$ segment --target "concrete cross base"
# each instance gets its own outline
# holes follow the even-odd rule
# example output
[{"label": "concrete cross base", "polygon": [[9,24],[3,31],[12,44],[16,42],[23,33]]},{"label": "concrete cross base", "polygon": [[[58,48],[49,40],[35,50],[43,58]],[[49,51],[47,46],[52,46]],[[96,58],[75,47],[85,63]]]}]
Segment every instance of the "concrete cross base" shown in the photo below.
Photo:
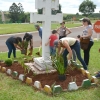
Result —
[{"label": "concrete cross base", "polygon": [[56,72],[56,69],[52,69],[48,70],[49,69],[43,70],[39,70],[41,67],[37,64],[35,62],[33,63],[25,63],[26,67],[27,65],[31,71],[35,74],[39,74],[52,73]]},{"label": "concrete cross base", "polygon": [[45,70],[54,69],[52,66],[52,64],[50,60],[46,60],[46,61],[42,58],[44,57],[40,57],[38,58],[34,58],[34,62],[39,66],[35,66],[40,70]]}]

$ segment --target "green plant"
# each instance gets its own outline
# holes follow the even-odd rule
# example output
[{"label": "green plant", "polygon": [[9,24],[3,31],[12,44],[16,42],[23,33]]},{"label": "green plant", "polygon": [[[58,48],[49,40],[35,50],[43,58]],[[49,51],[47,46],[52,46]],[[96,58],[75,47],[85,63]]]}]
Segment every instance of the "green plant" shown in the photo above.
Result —
[{"label": "green plant", "polygon": [[11,66],[12,64],[12,59],[9,58],[5,60],[5,64],[8,66]]},{"label": "green plant", "polygon": [[29,67],[25,65],[23,61],[20,62],[21,65],[24,69],[24,74],[26,74],[30,72],[30,68]]},{"label": "green plant", "polygon": [[51,57],[52,62],[52,66],[56,69],[59,75],[64,75],[66,71],[66,68],[64,66],[64,61],[61,55],[60,56],[58,55],[54,56],[56,57]]}]

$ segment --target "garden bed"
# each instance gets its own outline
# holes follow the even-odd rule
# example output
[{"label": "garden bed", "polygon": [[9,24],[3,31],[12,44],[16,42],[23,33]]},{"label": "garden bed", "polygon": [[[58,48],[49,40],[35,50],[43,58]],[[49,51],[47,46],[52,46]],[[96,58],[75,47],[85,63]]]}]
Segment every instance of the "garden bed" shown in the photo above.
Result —
[{"label": "garden bed", "polygon": [[14,63],[10,66],[9,67],[4,64],[5,63],[0,63],[0,66],[5,67],[6,67],[6,71],[7,69],[11,69],[13,71],[17,71],[18,73],[18,77],[20,74],[24,74],[26,78],[27,77],[33,78],[32,79],[32,83],[34,83],[36,81],[40,81],[42,86],[42,89],[45,85],[49,85],[50,86],[55,83],[57,85],[62,85],[60,86],[64,89],[67,89],[69,82],[75,81],[78,86],[81,86],[83,80],[88,78],[82,74],[81,71],[80,71],[77,69],[72,67],[68,67],[66,74],[67,77],[65,81],[60,81],[58,78],[58,73],[57,72],[49,73],[42,74],[36,75],[31,71],[28,72],[30,73],[27,73],[28,71],[25,72],[24,68],[19,64],[18,63]]}]

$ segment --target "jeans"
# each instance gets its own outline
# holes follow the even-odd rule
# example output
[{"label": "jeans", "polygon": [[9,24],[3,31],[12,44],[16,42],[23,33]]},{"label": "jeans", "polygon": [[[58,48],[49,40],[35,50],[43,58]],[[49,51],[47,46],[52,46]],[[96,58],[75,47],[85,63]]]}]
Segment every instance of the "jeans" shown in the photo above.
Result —
[{"label": "jeans", "polygon": [[94,43],[95,42],[91,41],[90,40],[88,48],[85,50],[84,51],[84,60],[87,66],[89,64],[90,52],[90,50]]},{"label": "jeans", "polygon": [[6,42],[6,46],[7,45],[9,51],[8,52],[8,58],[10,58],[12,51],[13,49],[13,57],[16,58],[16,49],[14,45],[8,42]]},{"label": "jeans", "polygon": [[75,61],[76,61],[76,53],[74,49],[72,49],[72,60]]},{"label": "jeans", "polygon": [[[81,63],[83,66],[85,70],[87,70],[87,66],[84,60],[82,59],[80,49],[80,44],[77,40],[73,46],[69,46],[72,48],[70,49],[74,49],[76,53],[78,59]],[[63,54],[64,64],[65,69],[66,68],[68,64],[67,57],[67,56],[69,52],[68,53],[67,49],[65,49]]]},{"label": "jeans", "polygon": [[56,47],[51,47],[50,45],[50,54],[51,56],[55,56],[56,54]]}]

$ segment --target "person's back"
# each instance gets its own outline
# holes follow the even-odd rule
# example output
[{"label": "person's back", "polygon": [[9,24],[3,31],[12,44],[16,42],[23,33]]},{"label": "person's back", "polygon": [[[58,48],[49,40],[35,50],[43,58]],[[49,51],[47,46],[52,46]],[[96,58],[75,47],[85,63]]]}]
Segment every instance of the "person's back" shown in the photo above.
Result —
[{"label": "person's back", "polygon": [[29,41],[33,38],[32,34],[28,33],[24,33],[26,34],[24,35],[23,40]]},{"label": "person's back", "polygon": [[54,41],[59,38],[57,36],[56,34],[53,34],[48,38],[51,39],[50,42],[50,46],[53,47],[54,45]]},{"label": "person's back", "polygon": [[61,39],[60,39],[62,42],[62,44],[64,40],[65,41],[67,41],[70,47],[71,46],[76,42],[76,39],[71,37],[65,37]]}]

